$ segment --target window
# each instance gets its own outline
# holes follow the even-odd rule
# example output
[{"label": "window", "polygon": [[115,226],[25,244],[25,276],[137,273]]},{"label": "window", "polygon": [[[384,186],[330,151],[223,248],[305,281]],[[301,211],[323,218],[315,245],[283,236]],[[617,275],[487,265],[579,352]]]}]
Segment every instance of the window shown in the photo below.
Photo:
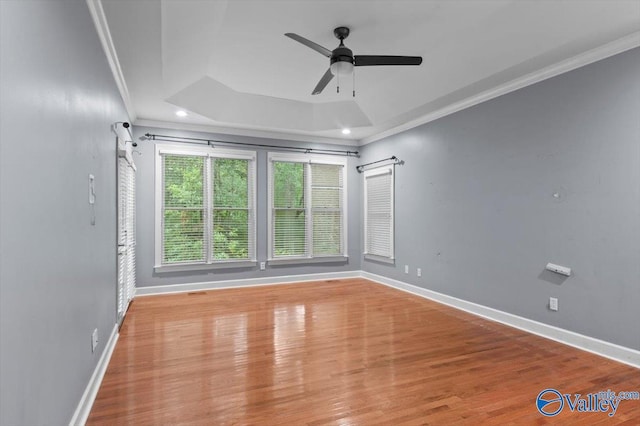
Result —
[{"label": "window", "polygon": [[344,160],[325,157],[270,153],[269,158],[269,209],[270,263],[275,264],[280,263],[346,260],[346,188],[344,175],[346,163]]},{"label": "window", "polygon": [[365,222],[364,227],[365,249],[365,258],[382,261],[393,262],[394,258],[394,165],[369,170],[364,173],[364,184]]},{"label": "window", "polygon": [[156,268],[176,269],[176,267],[247,266],[247,262],[255,262],[255,152],[201,148],[186,149],[157,146],[156,169]]}]

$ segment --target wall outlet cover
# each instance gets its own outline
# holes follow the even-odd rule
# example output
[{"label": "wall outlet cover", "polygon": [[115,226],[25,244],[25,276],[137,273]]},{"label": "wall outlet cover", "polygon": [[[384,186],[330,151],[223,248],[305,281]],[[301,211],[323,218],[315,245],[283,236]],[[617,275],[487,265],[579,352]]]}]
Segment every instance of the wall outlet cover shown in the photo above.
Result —
[{"label": "wall outlet cover", "polygon": [[92,352],[95,352],[95,350],[98,344],[98,330],[97,328],[93,330],[92,337]]}]

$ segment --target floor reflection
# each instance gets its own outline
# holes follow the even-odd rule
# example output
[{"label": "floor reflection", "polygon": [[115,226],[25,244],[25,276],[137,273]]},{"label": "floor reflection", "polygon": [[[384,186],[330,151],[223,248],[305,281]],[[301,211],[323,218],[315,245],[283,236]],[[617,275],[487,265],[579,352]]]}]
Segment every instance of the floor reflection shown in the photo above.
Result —
[{"label": "floor reflection", "polygon": [[[511,402],[490,396],[504,396],[507,381],[516,376],[516,389],[528,380],[553,385],[559,371],[578,388],[589,388],[588,381],[603,376],[588,366],[592,356],[428,301],[361,279],[225,290],[136,299],[124,323],[118,343],[87,424],[341,424],[391,424],[427,418],[435,424],[463,423],[474,418],[475,424],[489,418],[484,408],[490,400],[493,412],[511,413],[516,403],[526,419],[531,395],[514,394]],[[614,363],[594,358],[613,383],[627,383],[630,377],[640,384],[640,373]],[[557,370],[551,373],[537,364],[531,353],[544,354],[544,360],[556,361]],[[514,365],[520,365],[517,375],[510,372]]]}]

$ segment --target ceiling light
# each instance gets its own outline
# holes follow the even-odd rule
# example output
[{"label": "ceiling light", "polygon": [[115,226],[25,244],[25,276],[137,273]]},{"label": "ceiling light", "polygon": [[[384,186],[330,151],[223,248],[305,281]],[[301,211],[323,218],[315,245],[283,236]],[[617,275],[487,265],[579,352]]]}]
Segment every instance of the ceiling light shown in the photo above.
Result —
[{"label": "ceiling light", "polygon": [[345,129],[342,129],[342,134],[347,135],[349,135],[351,132],[351,130],[347,128],[343,128]]},{"label": "ceiling light", "polygon": [[343,76],[352,74],[354,66],[352,62],[346,61],[337,61],[330,65],[331,72],[334,76],[339,74]]},{"label": "ceiling light", "polygon": [[176,112],[176,115],[180,117],[186,117],[188,115],[187,112],[183,111],[184,110],[180,110]]}]

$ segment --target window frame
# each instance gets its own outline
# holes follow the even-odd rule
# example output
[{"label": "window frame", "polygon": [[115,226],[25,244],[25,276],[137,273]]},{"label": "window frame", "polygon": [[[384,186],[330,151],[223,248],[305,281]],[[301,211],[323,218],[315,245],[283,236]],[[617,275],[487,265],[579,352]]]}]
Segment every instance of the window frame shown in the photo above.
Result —
[{"label": "window frame", "polygon": [[[392,163],[391,165],[381,166],[368,170],[363,173],[363,194],[364,198],[363,203],[364,208],[363,211],[363,255],[364,259],[380,262],[394,264],[395,262],[395,167]],[[374,176],[384,175],[389,173],[391,177],[390,188],[390,239],[389,243],[390,253],[389,257],[376,254],[372,254],[367,252],[369,246],[368,241],[368,183],[367,179]]]},{"label": "window frame", "polygon": [[[267,183],[267,232],[268,236],[267,259],[269,265],[305,264],[339,262],[348,262],[348,212],[347,159],[324,155],[301,154],[274,152],[268,152]],[[341,203],[342,207],[341,240],[342,253],[338,255],[322,255],[314,256],[312,252],[313,246],[313,209],[311,199],[312,183],[310,179],[306,179],[304,188],[305,202],[305,214],[307,218],[307,226],[305,232],[305,240],[309,252],[303,256],[292,256],[280,257],[274,256],[274,236],[275,228],[273,222],[274,201],[273,187],[272,183],[274,175],[273,162],[284,162],[303,163],[305,176],[311,176],[310,164],[335,165],[342,166],[342,196]]]},{"label": "window frame", "polygon": [[[155,144],[155,169],[154,178],[155,182],[154,255],[154,272],[167,272],[229,268],[242,268],[253,267],[257,265],[257,196],[256,192],[257,180],[257,152],[248,150],[215,148],[207,146],[197,147],[187,147],[183,145],[163,144]],[[249,185],[251,193],[248,198],[249,208],[249,259],[216,260],[209,249],[210,258],[203,261],[184,262],[172,264],[163,264],[164,220],[164,191],[163,154],[197,157],[248,160],[250,171]],[[214,209],[212,195],[212,190],[208,190],[205,199],[205,209],[208,221],[214,219],[209,216]],[[211,241],[213,233],[213,224],[205,223],[205,241]],[[205,180],[210,180],[211,176],[206,172]],[[205,164],[205,170],[211,171],[211,167]],[[207,187],[211,186],[212,182],[203,182]]]}]

